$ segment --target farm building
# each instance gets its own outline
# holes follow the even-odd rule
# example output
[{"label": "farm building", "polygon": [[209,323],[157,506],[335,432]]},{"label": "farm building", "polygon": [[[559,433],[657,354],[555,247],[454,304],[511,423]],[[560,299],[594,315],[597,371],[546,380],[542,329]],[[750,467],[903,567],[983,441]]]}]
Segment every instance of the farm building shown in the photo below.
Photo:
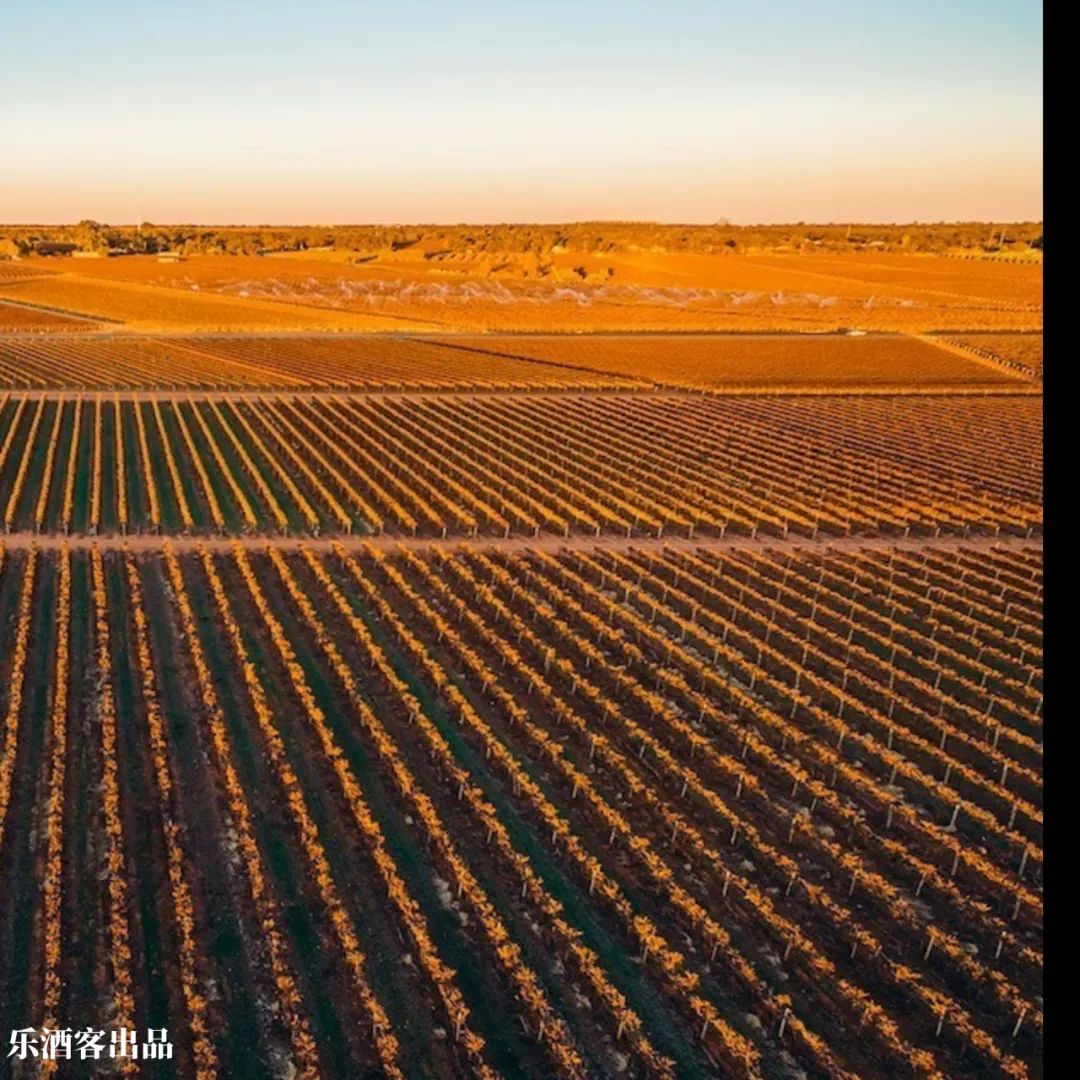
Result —
[{"label": "farm building", "polygon": [[77,249],[78,245],[71,242],[45,241],[40,241],[34,245],[34,250],[36,254],[45,256],[62,255],[72,255]]}]

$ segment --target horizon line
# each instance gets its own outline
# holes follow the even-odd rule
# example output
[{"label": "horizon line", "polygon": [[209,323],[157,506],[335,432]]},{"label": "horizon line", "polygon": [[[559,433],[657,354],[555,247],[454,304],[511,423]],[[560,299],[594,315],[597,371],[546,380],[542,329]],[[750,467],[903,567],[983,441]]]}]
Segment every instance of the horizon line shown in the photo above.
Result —
[{"label": "horizon line", "polygon": [[56,221],[0,221],[0,228],[22,228],[75,226],[86,220],[107,228],[137,228],[145,225],[178,227],[183,226],[211,228],[323,228],[327,229],[417,227],[432,228],[555,227],[628,225],[673,228],[722,228],[739,229],[768,228],[889,227],[893,228],[908,227],[1000,225],[1031,226],[1044,224],[1044,218],[993,218],[875,221],[847,219],[832,221],[785,220],[745,222],[719,221],[676,221],[624,218],[591,218],[568,220],[439,221],[406,220],[382,221],[301,222],[181,221],[143,219],[137,222],[107,222],[92,218]]}]

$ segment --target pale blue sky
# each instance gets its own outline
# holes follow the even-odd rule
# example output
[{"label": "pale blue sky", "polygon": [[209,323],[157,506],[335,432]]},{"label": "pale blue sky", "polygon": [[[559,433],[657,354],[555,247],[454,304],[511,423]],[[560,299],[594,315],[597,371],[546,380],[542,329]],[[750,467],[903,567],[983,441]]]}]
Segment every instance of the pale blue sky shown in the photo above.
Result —
[{"label": "pale blue sky", "polygon": [[344,2],[333,0],[161,3],[120,0],[8,0],[0,5],[0,146],[0,221],[77,219],[236,222],[488,221],[611,218],[705,221],[1016,219],[1041,217],[1042,6],[1034,2],[995,0],[660,2]]}]

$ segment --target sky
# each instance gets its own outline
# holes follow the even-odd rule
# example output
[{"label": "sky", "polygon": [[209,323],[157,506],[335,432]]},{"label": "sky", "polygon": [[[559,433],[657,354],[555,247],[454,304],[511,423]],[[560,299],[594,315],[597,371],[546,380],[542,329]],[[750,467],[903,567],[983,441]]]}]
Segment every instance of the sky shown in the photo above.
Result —
[{"label": "sky", "polygon": [[175,5],[132,0],[0,1],[0,148],[0,221],[54,223],[81,220],[229,224],[430,223],[620,219],[731,223],[1042,219],[1042,14],[1034,0],[663,0],[396,0],[392,3],[366,0],[193,0]]}]

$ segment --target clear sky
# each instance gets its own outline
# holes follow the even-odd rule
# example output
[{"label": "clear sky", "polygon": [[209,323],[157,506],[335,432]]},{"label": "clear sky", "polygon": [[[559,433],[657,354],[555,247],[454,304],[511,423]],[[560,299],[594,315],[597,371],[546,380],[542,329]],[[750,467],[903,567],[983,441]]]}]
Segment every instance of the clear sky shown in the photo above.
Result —
[{"label": "clear sky", "polygon": [[1042,15],[1036,0],[533,0],[192,0],[174,5],[151,0],[0,0],[0,221],[63,221],[260,223],[557,221],[611,218],[709,222],[1007,220],[1042,218]]}]

